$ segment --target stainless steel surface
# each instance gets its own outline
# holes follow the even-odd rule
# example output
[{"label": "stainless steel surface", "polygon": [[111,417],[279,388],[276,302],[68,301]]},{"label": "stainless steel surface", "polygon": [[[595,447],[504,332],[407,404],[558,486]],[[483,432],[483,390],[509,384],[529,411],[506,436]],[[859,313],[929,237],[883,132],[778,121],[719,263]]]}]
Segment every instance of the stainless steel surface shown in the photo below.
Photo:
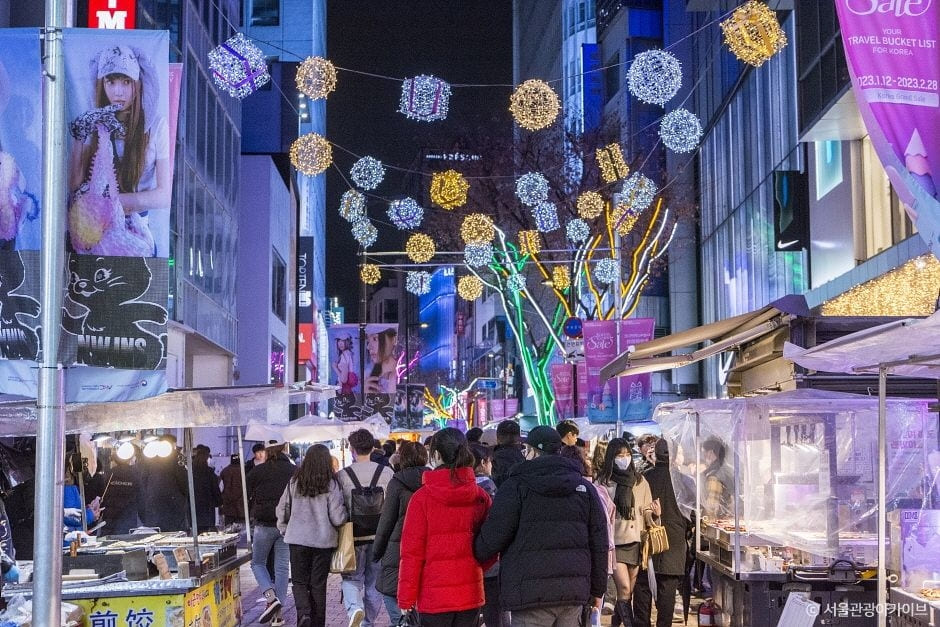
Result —
[{"label": "stainless steel surface", "polygon": [[717,571],[723,576],[732,579],[746,581],[767,581],[784,582],[788,581],[788,574],[783,572],[777,573],[772,573],[760,571],[735,573],[727,566],[716,560],[707,552],[697,551],[697,555],[698,559],[712,567],[713,570]]},{"label": "stainless steel surface", "polygon": [[930,627],[940,627],[940,602],[931,602],[910,591],[901,588],[893,587],[889,591],[889,602],[898,608],[898,614],[905,617],[909,621],[905,625],[915,624],[919,626]]}]

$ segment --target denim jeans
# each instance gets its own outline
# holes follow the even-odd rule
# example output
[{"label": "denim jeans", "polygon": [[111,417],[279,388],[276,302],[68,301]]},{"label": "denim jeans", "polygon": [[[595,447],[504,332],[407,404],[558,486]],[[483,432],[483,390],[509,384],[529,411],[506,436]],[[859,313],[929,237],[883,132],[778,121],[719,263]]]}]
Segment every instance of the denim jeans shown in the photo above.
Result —
[{"label": "denim jeans", "polygon": [[399,623],[402,613],[398,605],[396,597],[385,595],[382,596],[388,613],[391,627],[395,627]]},{"label": "denim jeans", "polygon": [[377,591],[375,586],[377,578],[381,573],[381,564],[372,560],[373,543],[355,546],[356,556],[356,570],[342,575],[342,583],[341,587],[344,605],[350,618],[356,609],[363,609],[365,613],[365,618],[362,623],[362,627],[372,627],[381,614],[381,610],[384,604],[383,595]]},{"label": "denim jeans", "polygon": [[[256,525],[253,530],[252,541],[252,553],[251,570],[262,592],[274,588],[276,596],[282,604],[286,603],[289,574],[289,550],[277,528],[268,526]],[[273,583],[267,568],[268,556],[272,551],[274,555],[274,567],[275,575]]]}]

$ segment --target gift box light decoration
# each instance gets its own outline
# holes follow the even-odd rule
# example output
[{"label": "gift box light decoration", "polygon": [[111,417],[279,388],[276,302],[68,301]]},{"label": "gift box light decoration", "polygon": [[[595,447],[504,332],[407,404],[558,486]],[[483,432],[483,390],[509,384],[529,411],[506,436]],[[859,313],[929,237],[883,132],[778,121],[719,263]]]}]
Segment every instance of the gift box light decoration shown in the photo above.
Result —
[{"label": "gift box light decoration", "polygon": [[545,176],[536,172],[530,172],[519,177],[516,182],[516,194],[520,201],[527,206],[535,206],[539,203],[547,200],[549,191],[549,182]]},{"label": "gift box light decoration", "polygon": [[590,229],[587,223],[583,219],[577,218],[568,222],[566,229],[567,238],[574,243],[582,243],[590,236]]},{"label": "gift box light decoration", "polygon": [[612,143],[604,147],[597,148],[596,153],[596,157],[602,178],[607,183],[612,183],[625,178],[629,175],[629,168],[625,162],[621,148],[618,143]]},{"label": "gift box light decoration", "polygon": [[640,212],[648,208],[653,201],[658,190],[655,184],[647,177],[635,171],[624,183],[621,194],[621,205],[636,212]]},{"label": "gift box light decoration", "polygon": [[681,87],[682,78],[680,62],[671,54],[662,50],[651,50],[638,54],[632,62],[627,75],[628,88],[631,94],[640,100],[647,103],[661,105],[673,98]]},{"label": "gift box light decoration", "polygon": [[365,156],[356,161],[351,169],[350,174],[353,181],[360,189],[367,190],[373,190],[383,181],[385,174],[385,168],[379,160],[369,156]]},{"label": "gift box light decoration", "polygon": [[596,218],[602,214],[604,210],[605,202],[603,198],[599,193],[592,191],[587,191],[580,194],[576,202],[576,207],[579,215],[585,219],[592,219]]},{"label": "gift box light decoration", "polygon": [[680,108],[666,114],[661,120],[659,134],[665,146],[676,153],[687,153],[695,149],[698,145],[702,135],[702,128],[699,119],[686,109]]},{"label": "gift box light decoration", "polygon": [[464,250],[464,255],[465,263],[470,267],[482,267],[487,265],[492,261],[494,249],[491,243],[487,242],[468,244]]},{"label": "gift box light decoration", "polygon": [[451,169],[441,172],[433,173],[430,189],[431,202],[445,209],[450,210],[460,207],[466,204],[468,198],[469,184],[464,176],[456,170]]},{"label": "gift box light decoration", "polygon": [[628,235],[632,230],[636,224],[639,218],[640,212],[632,209],[621,204],[618,204],[611,213],[610,222],[610,226],[615,229],[622,236]]},{"label": "gift box light decoration", "polygon": [[510,109],[517,124],[530,131],[540,130],[549,126],[554,122],[560,111],[560,100],[553,90],[546,82],[535,79],[531,79],[522,83],[511,96]]},{"label": "gift box light decoration", "polygon": [[460,277],[457,288],[458,293],[463,300],[472,301],[478,299],[483,294],[483,284],[478,277],[470,275]]},{"label": "gift box light decoration", "polygon": [[725,43],[736,57],[743,62],[758,68],[786,46],[787,42],[786,34],[780,25],[775,12],[763,3],[756,0],[750,0],[733,11],[731,16],[720,24],[723,34]]},{"label": "gift box light decoration", "polygon": [[216,85],[233,97],[243,99],[267,83],[271,78],[267,67],[264,53],[241,33],[237,34],[209,52],[208,57],[211,74]]},{"label": "gift box light decoration", "polygon": [[536,204],[532,211],[535,223],[536,229],[541,232],[546,233],[551,232],[560,228],[557,207],[552,203],[548,201],[544,201]]},{"label": "gift box light decoration", "polygon": [[542,246],[540,233],[536,230],[520,230],[518,236],[521,254],[526,255],[533,255],[541,252]]},{"label": "gift box light decoration", "polygon": [[307,96],[313,100],[324,99],[336,88],[337,74],[335,67],[330,61],[321,57],[308,57],[298,67],[295,78],[298,91]]},{"label": "gift box light decoration", "polygon": [[381,274],[379,266],[375,264],[366,263],[361,266],[360,275],[362,282],[368,285],[375,285],[381,278]]},{"label": "gift box light decoration", "polygon": [[485,214],[475,213],[465,217],[461,226],[461,236],[466,244],[483,243],[487,243],[492,242],[495,236],[495,227],[491,218]]},{"label": "gift box light decoration", "polygon": [[353,236],[362,247],[367,248],[373,244],[377,239],[378,233],[377,229],[368,218],[363,217],[353,223],[352,230]]},{"label": "gift box light decoration", "polygon": [[366,197],[358,191],[350,189],[343,193],[341,197],[339,212],[342,217],[350,222],[354,222],[365,216],[366,210]]},{"label": "gift box light decoration", "polygon": [[423,233],[416,233],[409,237],[405,245],[405,250],[408,257],[415,263],[424,263],[433,258],[436,253],[436,245],[433,239],[429,236]]},{"label": "gift box light decoration", "polygon": [[555,266],[552,271],[552,283],[555,288],[561,291],[568,289],[571,285],[570,274],[567,267],[561,266]]},{"label": "gift box light decoration", "polygon": [[595,265],[594,272],[594,276],[600,283],[609,284],[616,282],[618,278],[619,266],[617,260],[606,258],[601,260]]},{"label": "gift box light decoration", "polygon": [[429,293],[431,288],[431,274],[426,271],[409,271],[406,276],[406,290],[411,293],[419,296],[424,295]]},{"label": "gift box light decoration", "polygon": [[332,164],[332,147],[326,139],[315,133],[308,133],[298,138],[292,143],[289,154],[291,162],[298,171],[307,176],[315,176],[326,170]]},{"label": "gift box light decoration", "polygon": [[515,273],[506,278],[506,286],[508,290],[515,292],[523,291],[526,287],[526,278],[523,274]]},{"label": "gift box light decoration", "polygon": [[424,209],[413,198],[408,197],[392,201],[387,212],[389,218],[395,227],[401,230],[411,230],[419,227],[424,215]]},{"label": "gift box light decoration", "polygon": [[436,77],[428,75],[420,75],[403,81],[399,111],[407,117],[411,119],[423,121],[433,121],[442,120],[447,117],[451,88],[448,83]]}]

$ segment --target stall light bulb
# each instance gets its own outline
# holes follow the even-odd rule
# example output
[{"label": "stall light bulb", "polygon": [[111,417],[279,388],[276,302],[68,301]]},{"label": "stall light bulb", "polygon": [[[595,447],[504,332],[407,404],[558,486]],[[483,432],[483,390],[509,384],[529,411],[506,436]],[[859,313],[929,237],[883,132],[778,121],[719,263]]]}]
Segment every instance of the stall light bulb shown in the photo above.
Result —
[{"label": "stall light bulb", "polygon": [[130,441],[126,441],[119,446],[117,450],[117,457],[122,460],[126,461],[131,459],[134,455],[134,446]]},{"label": "stall light bulb", "polygon": [[169,441],[165,440],[159,440],[159,448],[157,451],[157,455],[164,458],[168,457],[173,453],[174,447]]}]

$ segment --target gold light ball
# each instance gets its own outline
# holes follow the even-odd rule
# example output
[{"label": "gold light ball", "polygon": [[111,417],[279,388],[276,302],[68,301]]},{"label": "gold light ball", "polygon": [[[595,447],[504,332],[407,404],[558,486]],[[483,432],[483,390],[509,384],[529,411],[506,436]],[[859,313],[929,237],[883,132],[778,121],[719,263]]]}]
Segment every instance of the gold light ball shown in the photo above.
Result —
[{"label": "gold light ball", "polygon": [[514,92],[511,97],[510,110],[514,117],[516,122],[525,129],[534,131],[548,127],[554,122],[560,111],[560,101],[554,91],[546,82],[535,79],[531,79],[522,83]]},{"label": "gold light ball", "polygon": [[611,213],[610,220],[610,226],[616,229],[621,236],[625,236],[629,234],[636,224],[639,218],[639,212],[633,211],[623,205],[617,205]]},{"label": "gold light ball", "polygon": [[464,300],[471,301],[478,299],[483,293],[483,284],[477,276],[470,275],[459,278],[457,289],[458,289],[458,293]]},{"label": "gold light ball", "polygon": [[379,265],[366,263],[362,265],[360,272],[360,277],[363,283],[370,285],[377,284],[381,277]]},{"label": "gold light ball", "polygon": [[585,219],[595,219],[603,213],[605,204],[603,197],[599,193],[592,191],[588,191],[581,194],[578,198],[576,204],[577,210],[580,216]]},{"label": "gold light ball", "polygon": [[495,227],[491,218],[484,214],[474,213],[465,217],[461,226],[461,236],[466,244],[476,244],[492,242],[495,236]]},{"label": "gold light ball", "polygon": [[542,244],[539,231],[535,230],[521,230],[518,234],[520,246],[520,252],[523,254],[536,254],[540,252],[542,248]]},{"label": "gold light ball", "polygon": [[332,147],[326,139],[315,133],[308,133],[295,140],[291,146],[289,155],[292,164],[301,173],[308,176],[315,176],[326,170],[332,164]]},{"label": "gold light ball", "polygon": [[433,203],[445,209],[451,210],[462,206],[467,203],[469,184],[461,172],[451,169],[433,174],[430,188],[430,196]]},{"label": "gold light ball", "polygon": [[555,288],[559,290],[564,290],[569,288],[571,284],[570,274],[568,268],[563,266],[555,266],[552,271],[552,281]]},{"label": "gold light ball", "polygon": [[607,183],[612,183],[618,180],[625,179],[629,174],[630,170],[625,162],[621,148],[617,143],[612,143],[596,150],[596,157],[602,178]]},{"label": "gold light ball", "polygon": [[299,91],[313,100],[324,99],[336,88],[337,74],[335,67],[331,62],[321,57],[308,57],[299,66],[296,75],[296,84]]},{"label": "gold light ball", "polygon": [[734,11],[730,17],[721,23],[725,43],[739,60],[755,67],[759,67],[787,45],[786,35],[779,23],[775,12],[763,3],[756,0],[750,0]]},{"label": "gold light ball", "polygon": [[406,241],[405,248],[406,253],[411,260],[416,263],[424,263],[433,258],[436,253],[436,245],[433,239],[429,236],[423,233],[415,233]]}]

